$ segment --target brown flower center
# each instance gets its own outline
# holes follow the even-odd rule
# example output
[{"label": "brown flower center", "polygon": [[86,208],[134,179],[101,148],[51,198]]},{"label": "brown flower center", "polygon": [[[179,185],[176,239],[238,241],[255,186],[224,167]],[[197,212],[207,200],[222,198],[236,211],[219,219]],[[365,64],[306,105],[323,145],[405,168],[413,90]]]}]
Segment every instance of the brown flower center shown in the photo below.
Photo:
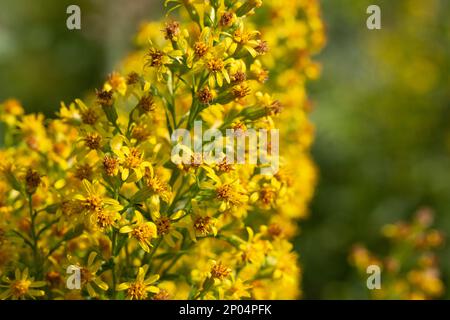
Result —
[{"label": "brown flower center", "polygon": [[215,73],[219,72],[223,70],[224,66],[223,60],[219,58],[213,58],[207,62],[207,66],[208,70]]},{"label": "brown flower center", "polygon": [[12,295],[16,298],[18,298],[22,297],[28,292],[31,281],[27,280],[17,280],[11,284],[11,291]]},{"label": "brown flower center", "polygon": [[209,88],[205,87],[198,92],[198,96],[199,100],[202,104],[208,104],[212,101],[213,97],[213,96]]},{"label": "brown flower center", "polygon": [[243,84],[239,84],[239,85],[234,86],[232,90],[234,97],[238,99],[243,98],[249,94],[250,92],[250,88]]},{"label": "brown flower center", "polygon": [[127,84],[130,85],[136,84],[139,80],[139,76],[136,72],[132,72],[128,74],[126,81]]},{"label": "brown flower center", "polygon": [[168,300],[170,299],[170,295],[168,291],[164,289],[160,289],[160,292],[156,294],[153,296],[153,300]]},{"label": "brown flower center", "polygon": [[135,282],[131,284],[127,291],[127,296],[132,299],[141,300],[142,300],[146,299],[148,295],[147,293],[145,284],[142,282]]},{"label": "brown flower center", "polygon": [[206,54],[208,50],[208,46],[203,42],[199,41],[194,44],[194,51],[197,57],[202,57]]},{"label": "brown flower center", "polygon": [[212,221],[210,217],[199,217],[195,220],[194,225],[194,229],[199,233],[202,235],[206,235],[210,233],[212,226]]},{"label": "brown flower center", "polygon": [[138,107],[144,112],[149,112],[154,111],[156,107],[155,106],[154,100],[152,95],[149,94],[147,95],[142,96],[138,104]]},{"label": "brown flower center", "polygon": [[81,268],[80,269],[80,276],[81,284],[84,285],[86,284],[92,280],[92,274],[87,268],[83,267]]},{"label": "brown flower center", "polygon": [[169,233],[171,225],[170,219],[167,217],[162,217],[156,222],[158,233],[159,234],[164,235]]},{"label": "brown flower center", "polygon": [[274,201],[276,197],[276,193],[274,189],[266,186],[261,189],[260,192],[259,191],[261,201],[266,205],[270,205]]},{"label": "brown flower center", "polygon": [[111,214],[107,212],[101,211],[97,214],[96,218],[97,222],[97,226],[102,229],[108,228],[108,227],[112,226],[114,222],[114,218],[112,214]]},{"label": "brown flower center", "polygon": [[282,227],[279,224],[275,223],[271,223],[268,228],[268,233],[273,237],[277,237],[281,235],[282,235],[283,231]]},{"label": "brown flower center", "polygon": [[99,117],[93,109],[88,109],[81,113],[81,117],[84,124],[90,125],[94,125],[97,121]]},{"label": "brown flower center", "polygon": [[80,180],[84,180],[85,179],[89,181],[92,181],[93,171],[92,167],[88,164],[84,164],[82,165],[78,165],[75,170],[74,176],[78,179]]},{"label": "brown flower center", "polygon": [[139,166],[141,164],[142,160],[142,155],[141,151],[136,148],[132,148],[131,147],[130,152],[126,157],[125,159],[124,166],[127,168],[135,168]]},{"label": "brown flower center", "polygon": [[150,135],[150,133],[148,129],[144,126],[143,125],[139,125],[135,127],[134,127],[132,131],[132,138],[133,138],[139,141],[143,141],[147,139]]},{"label": "brown flower center", "polygon": [[25,177],[26,185],[26,191],[31,194],[35,192],[41,181],[41,177],[38,172],[31,169],[28,169]]},{"label": "brown flower center", "polygon": [[167,23],[164,31],[165,35],[165,39],[172,40],[180,33],[180,25],[178,22],[174,21],[173,22]]},{"label": "brown flower center", "polygon": [[98,150],[101,146],[101,142],[102,138],[99,134],[95,133],[89,133],[84,139],[85,144],[89,149],[94,150]]},{"label": "brown flower center", "polygon": [[159,67],[163,65],[163,61],[164,53],[160,50],[153,48],[151,48],[148,54],[149,59],[148,64],[153,67]]},{"label": "brown flower center", "polygon": [[111,106],[112,104],[112,91],[100,90],[101,91],[97,91],[96,94],[98,104],[102,105],[103,106]]},{"label": "brown flower center", "polygon": [[153,231],[148,224],[141,224],[133,229],[132,234],[132,236],[141,242],[149,239],[152,238],[153,234]]},{"label": "brown flower center", "polygon": [[107,175],[109,176],[113,176],[117,174],[118,169],[119,165],[119,160],[116,158],[108,156],[105,156],[103,160],[103,166]]},{"label": "brown flower center", "polygon": [[85,199],[83,203],[84,208],[90,212],[94,213],[95,212],[99,212],[102,210],[103,206],[103,202],[101,198],[95,195],[91,195]]},{"label": "brown flower center", "polygon": [[228,276],[231,272],[231,269],[230,269],[219,262],[219,263],[214,265],[211,270],[211,275],[212,277],[217,279],[222,280]]},{"label": "brown flower center", "polygon": [[233,22],[234,18],[234,14],[231,12],[225,12],[221,17],[219,22],[220,24],[220,26],[227,27],[231,26]]}]

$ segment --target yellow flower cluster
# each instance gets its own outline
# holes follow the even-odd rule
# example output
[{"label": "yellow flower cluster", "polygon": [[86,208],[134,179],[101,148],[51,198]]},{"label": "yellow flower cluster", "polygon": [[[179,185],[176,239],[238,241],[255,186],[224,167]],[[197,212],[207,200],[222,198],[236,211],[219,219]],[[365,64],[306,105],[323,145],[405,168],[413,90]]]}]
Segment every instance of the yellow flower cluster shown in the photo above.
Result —
[{"label": "yellow flower cluster", "polygon": [[440,277],[438,258],[434,251],[443,245],[444,238],[441,232],[430,228],[433,220],[433,215],[430,209],[424,208],[419,210],[411,223],[400,222],[384,226],[382,230],[384,236],[390,244],[388,252],[381,258],[376,256],[363,246],[357,244],[351,252],[350,261],[359,271],[363,275],[368,276],[366,272],[367,266],[374,265],[380,267],[382,273],[381,289],[371,290],[371,297],[377,299],[427,299],[438,298],[444,293],[444,285]]},{"label": "yellow flower cluster", "polygon": [[[61,106],[56,119],[46,119],[40,114],[25,115],[19,102],[10,99],[1,104],[0,120],[5,128],[0,156],[0,297],[18,299],[43,296],[49,299],[238,299],[293,299],[301,296],[301,270],[291,241],[297,232],[297,220],[304,217],[315,186],[316,170],[308,154],[314,131],[308,117],[311,106],[305,91],[305,82],[318,76],[320,68],[310,57],[323,46],[325,40],[318,2],[313,0],[282,1],[270,0],[194,0],[168,0],[165,4],[168,14],[178,12],[179,19],[143,25],[136,38],[138,49],[129,55],[92,96]],[[223,132],[231,128],[238,134],[250,129],[280,129],[280,168],[275,174],[261,174],[261,164],[237,164],[227,159],[213,165],[202,160],[202,154],[191,152],[191,163],[175,164],[171,161],[172,133],[181,128],[191,130],[197,121],[202,121],[204,129],[215,128]],[[67,285],[68,269],[79,271],[81,287],[74,289]]]}]

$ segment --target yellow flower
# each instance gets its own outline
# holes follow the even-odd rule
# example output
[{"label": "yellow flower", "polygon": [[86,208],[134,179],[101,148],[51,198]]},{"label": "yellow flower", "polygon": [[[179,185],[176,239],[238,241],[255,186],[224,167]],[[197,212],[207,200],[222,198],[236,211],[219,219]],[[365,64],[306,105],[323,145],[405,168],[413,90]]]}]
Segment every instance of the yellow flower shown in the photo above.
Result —
[{"label": "yellow flower", "polygon": [[153,247],[151,241],[158,236],[157,230],[157,226],[153,222],[145,221],[143,216],[139,212],[135,212],[135,222],[134,224],[122,227],[119,231],[121,233],[128,233],[130,237],[136,239],[143,250],[150,253],[150,247]]},{"label": "yellow flower", "polygon": [[231,55],[236,53],[239,54],[241,49],[245,49],[252,57],[256,57],[259,53],[258,51],[263,52],[259,48],[260,43],[254,38],[259,36],[260,32],[254,31],[249,32],[244,30],[244,24],[240,24],[238,28],[235,30],[233,35],[227,34],[233,42],[229,46],[228,51]]},{"label": "yellow flower", "polygon": [[125,95],[127,88],[126,80],[123,76],[116,72],[112,72],[108,77],[107,81],[104,85],[103,89],[107,91],[111,91],[111,90],[119,92],[122,96]]},{"label": "yellow flower", "polygon": [[207,176],[213,181],[203,182],[200,188],[213,191],[213,195],[215,199],[219,204],[219,211],[223,212],[224,211],[230,209],[236,209],[245,205],[248,201],[248,196],[246,195],[246,191],[242,186],[239,179],[230,177],[226,174],[222,174],[220,177],[215,174],[214,170],[206,166],[202,167],[207,171]]},{"label": "yellow flower", "polygon": [[[226,50],[225,45],[226,44],[222,43],[214,47],[209,48],[205,54],[204,54],[202,59],[197,62],[194,66],[194,71],[199,71],[206,70],[207,74],[207,78],[208,84],[210,88],[214,88],[216,83],[220,87],[222,87],[224,83],[224,78],[227,83],[230,83],[231,81],[229,73],[227,69],[230,64],[233,63],[234,59],[230,57],[227,57],[225,52]],[[195,50],[199,51],[198,48]]]},{"label": "yellow flower", "polygon": [[239,245],[240,250],[239,255],[243,262],[253,264],[262,264],[267,254],[271,248],[271,244],[268,241],[260,239],[261,235],[259,234],[255,235],[253,231],[250,227],[247,227],[248,236],[248,240]]},{"label": "yellow flower", "polygon": [[213,46],[213,42],[214,38],[209,27],[202,28],[199,38],[193,43],[192,50],[188,50],[186,62],[188,67],[192,69],[193,62],[204,57],[209,51]]},{"label": "yellow flower", "polygon": [[159,236],[163,237],[164,242],[168,244],[171,247],[175,247],[176,245],[175,241],[183,238],[183,235],[176,229],[179,225],[176,219],[179,218],[176,214],[171,218],[165,216],[161,216],[156,219],[155,223],[157,227],[157,232]]},{"label": "yellow flower", "polygon": [[213,208],[203,206],[194,199],[191,199],[192,213],[181,219],[179,223],[179,226],[187,229],[190,237],[192,241],[196,242],[198,237],[204,237],[212,234],[216,236],[218,231],[216,226],[217,220],[212,216],[215,211]]},{"label": "yellow flower", "polygon": [[152,46],[148,51],[147,56],[147,61],[145,66],[155,68],[158,81],[163,81],[163,75],[170,71],[169,70],[168,66],[176,61],[180,61],[183,54],[181,50],[173,49],[171,47],[167,47],[162,50],[156,48]]},{"label": "yellow flower", "polygon": [[34,281],[34,279],[29,277],[29,273],[28,268],[25,268],[22,273],[19,269],[16,269],[15,274],[15,279],[11,280],[7,277],[4,278],[4,282],[8,285],[0,285],[0,288],[8,288],[1,293],[0,294],[0,300],[5,300],[11,298],[15,300],[20,299],[30,298],[35,299],[35,297],[39,297],[45,295],[45,291],[37,289],[36,288],[44,287],[47,283],[44,281]]},{"label": "yellow flower", "polygon": [[123,209],[123,208],[118,201],[104,196],[104,192],[103,189],[98,181],[95,181],[92,183],[87,180],[83,180],[82,182],[84,189],[82,193],[75,195],[75,199],[80,203],[82,207],[84,212],[90,214],[96,214],[101,212],[105,210],[110,211],[117,212]]},{"label": "yellow flower", "polygon": [[234,277],[234,275],[231,275],[231,279],[227,279],[223,281],[223,287],[220,291],[221,295],[221,299],[238,300],[244,298],[251,298],[251,294],[249,291],[252,287],[251,285],[245,284],[245,282],[238,278]]},{"label": "yellow flower", "polygon": [[132,146],[127,141],[125,137],[118,135],[112,139],[110,144],[112,150],[115,154],[120,163],[119,169],[121,176],[122,181],[135,182],[141,180],[144,175],[147,168],[151,167],[151,163],[144,160],[144,152],[140,148]]},{"label": "yellow flower", "polygon": [[107,291],[109,287],[100,277],[97,273],[100,269],[103,263],[101,260],[96,260],[97,254],[96,252],[91,252],[88,257],[87,264],[83,266],[73,257],[69,256],[68,260],[70,264],[78,267],[80,272],[80,280],[82,288],[86,288],[87,291],[90,297],[97,297],[98,293],[91,284],[95,284],[100,290]]},{"label": "yellow flower", "polygon": [[15,99],[9,99],[0,104],[0,121],[4,121],[7,125],[12,126],[13,126],[17,123],[18,119],[18,117],[23,116],[24,112],[23,108],[19,101]]},{"label": "yellow flower", "polygon": [[161,198],[164,202],[168,203],[169,202],[171,197],[172,197],[172,193],[169,185],[165,182],[156,174],[155,173],[152,166],[150,166],[146,168],[145,177],[145,181],[146,185],[150,188],[157,197]]},{"label": "yellow flower", "polygon": [[146,272],[147,274],[148,265],[143,266],[145,267],[140,267],[135,281],[131,282],[125,282],[118,285],[116,289],[118,291],[122,291],[126,290],[126,298],[130,300],[143,300],[147,299],[149,292],[155,294],[159,293],[160,289],[152,284],[156,282],[159,278],[159,275],[153,275],[145,278]]}]

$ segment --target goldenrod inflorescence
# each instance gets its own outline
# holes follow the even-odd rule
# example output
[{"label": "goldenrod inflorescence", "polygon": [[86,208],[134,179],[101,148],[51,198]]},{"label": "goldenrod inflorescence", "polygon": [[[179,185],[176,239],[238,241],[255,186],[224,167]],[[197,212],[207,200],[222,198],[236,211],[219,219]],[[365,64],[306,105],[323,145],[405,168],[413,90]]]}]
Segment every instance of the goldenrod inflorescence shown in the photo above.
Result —
[{"label": "goldenrod inflorescence", "polygon": [[[143,25],[136,38],[138,49],[130,54],[95,94],[66,105],[62,103],[56,119],[46,119],[40,114],[25,114],[19,102],[13,99],[2,102],[0,118],[6,128],[0,155],[0,250],[0,298],[98,299],[291,299],[300,297],[301,269],[291,241],[297,230],[297,220],[306,216],[316,180],[316,170],[308,154],[314,130],[307,118],[311,105],[305,92],[305,82],[317,77],[321,68],[310,58],[325,42],[318,1],[286,1],[170,0],[165,3],[168,13],[179,12],[178,18]],[[236,137],[223,135],[223,139],[234,139],[250,130],[280,129],[280,169],[271,174],[263,173],[264,163],[236,163],[235,159],[224,158],[219,162],[207,162],[202,154],[188,149],[190,162],[174,163],[170,157],[175,143],[171,137],[178,129],[192,130],[199,121],[204,130],[214,128],[222,132],[233,128]],[[244,158],[249,158],[254,149],[247,149]],[[273,154],[269,147],[264,156],[270,158]]]}]

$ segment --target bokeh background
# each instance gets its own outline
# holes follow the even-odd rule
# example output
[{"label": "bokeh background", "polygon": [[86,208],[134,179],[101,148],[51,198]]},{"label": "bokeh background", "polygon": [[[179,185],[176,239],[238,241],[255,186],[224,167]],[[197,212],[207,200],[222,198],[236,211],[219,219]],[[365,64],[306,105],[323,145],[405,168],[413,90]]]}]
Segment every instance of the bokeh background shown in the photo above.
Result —
[{"label": "bokeh background", "polygon": [[[363,243],[376,252],[386,251],[386,244],[380,236],[380,228],[387,223],[410,218],[419,207],[427,206],[435,211],[435,226],[448,234],[450,227],[450,0],[323,0],[322,5],[328,36],[328,45],[316,59],[324,65],[321,80],[309,85],[309,92],[314,105],[312,117],[316,127],[316,141],[312,153],[320,171],[320,181],[312,204],[310,217],[301,224],[301,233],[296,242],[304,271],[303,289],[305,298],[368,298],[365,284],[348,262],[350,248],[356,243]],[[132,47],[132,37],[142,21],[161,17],[162,0],[73,0],[0,0],[0,101],[13,97],[20,99],[29,113],[39,111],[51,117],[58,108],[60,101],[68,102],[99,86],[114,66]],[[71,4],[80,5],[82,12],[82,30],[69,32],[66,27],[66,7]],[[366,29],[366,8],[371,4],[380,5],[382,12],[382,30]],[[446,286],[450,286],[450,246],[446,245],[439,252],[442,274]],[[450,298],[449,289],[443,298]]]}]

